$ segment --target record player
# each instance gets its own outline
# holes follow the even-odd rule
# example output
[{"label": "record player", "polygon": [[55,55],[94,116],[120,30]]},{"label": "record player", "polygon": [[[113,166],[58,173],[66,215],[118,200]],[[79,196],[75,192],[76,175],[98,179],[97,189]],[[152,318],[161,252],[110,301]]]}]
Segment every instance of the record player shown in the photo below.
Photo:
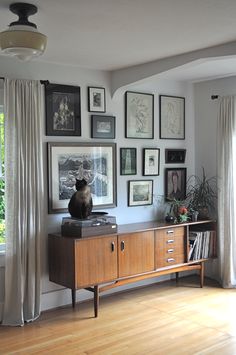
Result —
[{"label": "record player", "polygon": [[71,217],[63,217],[62,219],[61,232],[62,236],[66,236],[71,237],[69,236],[80,238],[94,236],[98,235],[111,234],[116,233],[117,231],[116,217],[111,216],[104,212],[93,212],[85,219],[79,219]]}]

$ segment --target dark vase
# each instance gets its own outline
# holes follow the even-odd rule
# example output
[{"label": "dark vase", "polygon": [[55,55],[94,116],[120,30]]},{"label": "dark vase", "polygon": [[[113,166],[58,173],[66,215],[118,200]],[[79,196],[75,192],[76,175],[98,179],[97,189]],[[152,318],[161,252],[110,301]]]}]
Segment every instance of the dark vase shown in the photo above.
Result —
[{"label": "dark vase", "polygon": [[165,217],[165,221],[168,223],[173,223],[175,221],[175,217],[170,215],[168,215]]}]

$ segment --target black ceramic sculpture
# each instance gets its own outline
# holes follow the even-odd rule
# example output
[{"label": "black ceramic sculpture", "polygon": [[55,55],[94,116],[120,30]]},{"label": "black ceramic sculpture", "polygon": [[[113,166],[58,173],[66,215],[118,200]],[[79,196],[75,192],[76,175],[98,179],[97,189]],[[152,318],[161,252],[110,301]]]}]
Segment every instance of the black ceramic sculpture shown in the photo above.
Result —
[{"label": "black ceramic sculpture", "polygon": [[73,218],[86,219],[91,213],[93,206],[93,204],[90,189],[85,179],[80,180],[76,179],[76,191],[71,198],[68,207],[69,212]]}]

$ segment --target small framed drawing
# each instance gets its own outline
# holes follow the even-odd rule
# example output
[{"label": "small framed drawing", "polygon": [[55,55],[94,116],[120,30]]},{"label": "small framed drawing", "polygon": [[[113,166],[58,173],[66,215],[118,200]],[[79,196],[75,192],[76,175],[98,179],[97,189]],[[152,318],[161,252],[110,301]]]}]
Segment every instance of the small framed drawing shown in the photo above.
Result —
[{"label": "small framed drawing", "polygon": [[160,139],[185,139],[185,98],[183,97],[170,96],[160,95],[159,98],[160,122]]},{"label": "small framed drawing", "polygon": [[46,117],[46,135],[55,136],[81,136],[81,118],[80,87],[74,86],[55,84],[46,84],[45,87],[45,95]]},{"label": "small framed drawing", "polygon": [[153,180],[130,180],[132,181],[128,181],[128,206],[134,206],[151,205],[153,202]]},{"label": "small framed drawing", "polygon": [[105,88],[99,87],[88,87],[88,111],[91,112],[99,112],[103,113],[106,111],[105,92]]},{"label": "small framed drawing", "polygon": [[166,164],[173,163],[171,164],[185,163],[186,149],[165,149],[165,162]]},{"label": "small framed drawing", "polygon": [[143,151],[143,175],[159,175],[160,157],[160,149],[158,148],[144,148]]},{"label": "small framed drawing", "polygon": [[133,92],[127,91],[125,94],[125,138],[153,139],[154,137],[154,95],[152,94]]},{"label": "small framed drawing", "polygon": [[75,191],[76,178],[80,180],[85,179],[91,191],[93,202],[93,209],[110,208],[116,206],[116,143],[85,143],[57,142],[52,143],[48,143],[48,175],[49,197],[49,213],[68,213],[68,204]]},{"label": "small framed drawing", "polygon": [[94,138],[98,138],[107,139],[105,138],[114,139],[115,137],[115,117],[113,116],[91,115],[91,137]]},{"label": "small framed drawing", "polygon": [[180,201],[185,199],[186,197],[186,173],[187,169],[185,168],[168,168],[166,169],[165,170],[165,199],[169,201],[175,199]]},{"label": "small framed drawing", "polygon": [[136,170],[136,148],[120,148],[120,175],[136,175],[137,171]]}]

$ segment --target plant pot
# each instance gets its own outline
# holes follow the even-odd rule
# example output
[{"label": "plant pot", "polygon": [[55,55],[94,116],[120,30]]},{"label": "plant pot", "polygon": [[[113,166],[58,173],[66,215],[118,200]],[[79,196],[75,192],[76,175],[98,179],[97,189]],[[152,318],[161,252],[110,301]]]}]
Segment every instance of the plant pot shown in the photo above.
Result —
[{"label": "plant pot", "polygon": [[198,219],[203,219],[201,220],[208,219],[209,219],[209,211],[207,207],[200,207],[199,209],[198,207],[199,216],[198,214]]}]

